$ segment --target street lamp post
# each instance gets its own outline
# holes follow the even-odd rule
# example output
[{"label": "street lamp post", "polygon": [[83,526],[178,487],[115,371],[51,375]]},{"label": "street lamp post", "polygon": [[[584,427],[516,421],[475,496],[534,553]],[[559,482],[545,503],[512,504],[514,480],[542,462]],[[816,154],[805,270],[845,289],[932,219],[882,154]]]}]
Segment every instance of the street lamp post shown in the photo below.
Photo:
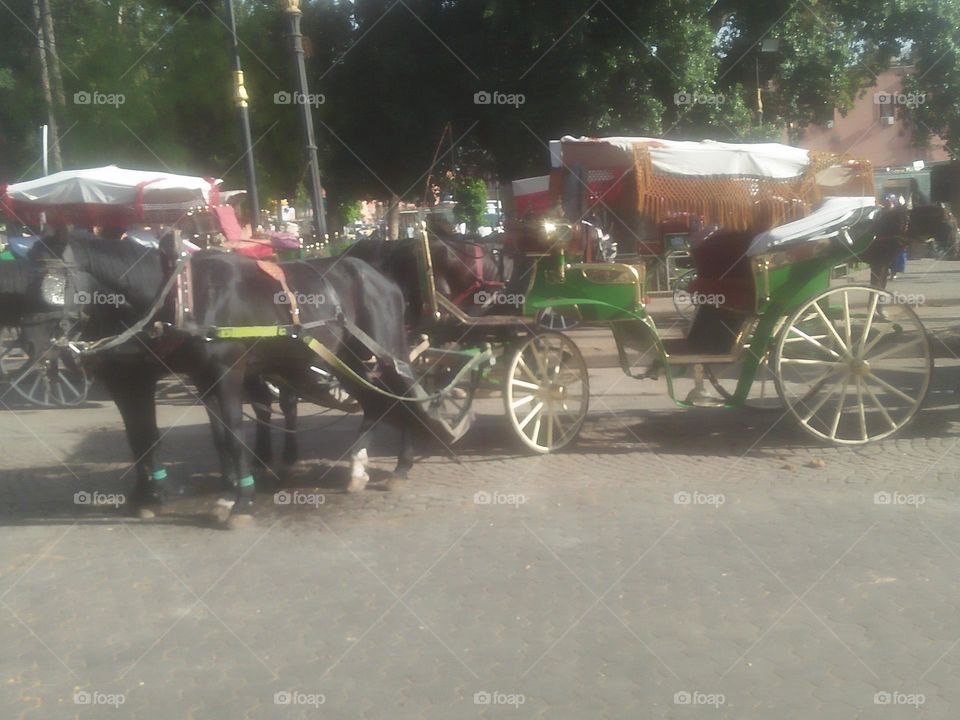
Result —
[{"label": "street lamp post", "polygon": [[327,232],[326,217],[312,115],[306,69],[301,24],[302,13],[300,9],[300,0],[283,0],[282,4],[290,23],[290,34],[300,95],[299,103],[304,134],[305,148],[309,165],[312,204],[318,241],[324,242]]},{"label": "street lamp post", "polygon": [[256,231],[260,223],[260,208],[257,187],[254,156],[248,105],[248,96],[244,82],[244,77],[239,52],[239,43],[237,34],[233,0],[227,0],[226,5],[227,19],[232,41],[234,58],[234,100],[238,110],[240,120],[247,182],[247,199],[252,230]]}]

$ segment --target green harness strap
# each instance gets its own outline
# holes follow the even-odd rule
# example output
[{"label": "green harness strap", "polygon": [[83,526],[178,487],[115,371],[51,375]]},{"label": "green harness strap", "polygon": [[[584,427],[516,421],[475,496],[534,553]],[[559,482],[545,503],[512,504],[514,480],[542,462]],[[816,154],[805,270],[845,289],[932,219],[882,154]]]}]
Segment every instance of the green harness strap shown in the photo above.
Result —
[{"label": "green harness strap", "polygon": [[219,327],[213,328],[208,336],[212,339],[246,339],[280,337],[287,337],[293,335],[293,330],[291,326],[245,326],[243,327]]},{"label": "green harness strap", "polygon": [[303,337],[306,344],[326,362],[332,367],[337,369],[354,382],[382,396],[399,401],[427,402],[442,398],[445,394],[478,366],[489,359],[492,354],[492,350],[485,350],[479,353],[462,367],[446,388],[437,393],[420,396],[400,396],[384,390],[371,383],[357,373],[319,341],[311,337]]}]

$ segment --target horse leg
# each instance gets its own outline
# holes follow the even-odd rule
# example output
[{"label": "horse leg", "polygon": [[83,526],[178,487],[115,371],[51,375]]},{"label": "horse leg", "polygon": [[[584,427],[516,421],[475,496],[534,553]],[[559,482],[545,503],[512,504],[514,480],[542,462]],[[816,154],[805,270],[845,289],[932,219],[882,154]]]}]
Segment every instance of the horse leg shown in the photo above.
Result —
[{"label": "horse leg", "polygon": [[227,454],[224,423],[222,422],[219,401],[212,386],[206,387],[198,384],[198,389],[203,400],[207,412],[214,448],[217,454],[221,469],[221,482],[223,491],[231,491],[235,489],[238,478],[230,471],[230,460]]},{"label": "horse leg", "polygon": [[254,466],[266,467],[272,463],[272,444],[271,431],[272,399],[270,391],[262,377],[251,376],[244,379],[244,388],[246,396],[253,408],[257,421],[253,462]]},{"label": "horse leg", "polygon": [[157,427],[155,397],[157,377],[145,367],[125,365],[121,368],[109,361],[105,361],[95,376],[106,387],[122,416],[129,445],[133,453],[136,478],[135,487],[129,506],[131,512],[143,518],[151,518],[166,499],[165,484],[167,475],[165,469],[157,465],[155,455],[159,442],[159,432]]},{"label": "horse leg", "polygon": [[364,490],[370,478],[366,471],[366,464],[368,460],[367,446],[374,426],[375,418],[368,409],[364,406],[364,416],[355,442],[351,451],[351,475],[347,488],[347,492],[358,492]]},{"label": "horse leg", "polygon": [[228,495],[218,498],[214,515],[219,521],[233,525],[243,524],[252,518],[253,499],[255,494],[254,480],[249,470],[245,444],[242,439],[242,410],[244,379],[243,369],[240,362],[225,371],[223,366],[229,363],[225,361],[211,366],[210,376],[220,378],[214,382],[202,381],[197,383],[209,416],[213,440],[220,459],[223,485]]},{"label": "horse leg", "polygon": [[284,419],[285,432],[284,437],[283,460],[284,465],[291,466],[297,463],[299,459],[298,443],[296,432],[298,416],[298,395],[288,388],[281,388],[280,392],[279,403]]},{"label": "horse leg", "polygon": [[220,376],[213,389],[223,430],[223,455],[226,460],[224,471],[225,477],[236,478],[235,500],[228,516],[230,526],[237,526],[251,522],[255,493],[255,481],[250,471],[246,445],[243,440],[243,390],[244,370],[242,362],[236,362]]},{"label": "horse leg", "polygon": [[406,479],[414,464],[415,457],[414,453],[413,430],[411,423],[403,423],[399,429],[400,435],[398,457],[398,463],[394,471],[394,477],[401,479]]}]

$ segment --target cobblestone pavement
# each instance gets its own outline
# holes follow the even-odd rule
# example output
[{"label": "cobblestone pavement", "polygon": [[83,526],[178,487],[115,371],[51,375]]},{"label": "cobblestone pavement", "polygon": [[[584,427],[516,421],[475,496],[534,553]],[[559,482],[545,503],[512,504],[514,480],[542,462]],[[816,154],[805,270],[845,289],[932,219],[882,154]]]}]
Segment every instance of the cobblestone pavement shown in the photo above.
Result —
[{"label": "cobblestone pavement", "polygon": [[[362,494],[345,494],[346,466],[339,460],[358,421],[303,413],[304,463],[281,480],[295,502],[279,506],[264,486],[254,527],[233,533],[214,529],[203,518],[211,493],[185,495],[158,521],[129,521],[114,509],[77,509],[75,492],[128,493],[127,450],[118,415],[106,402],[66,411],[17,410],[0,414],[0,718],[65,718],[572,718],[956,718],[960,704],[960,503],[957,498],[960,362],[941,360],[926,410],[903,436],[864,449],[817,446],[778,412],[678,410],[667,401],[662,382],[635,382],[595,361],[591,414],[581,441],[572,451],[548,457],[524,457],[510,437],[496,399],[482,400],[477,426],[451,455],[438,447],[401,483],[387,483],[392,439],[384,432],[376,449],[372,487]],[[215,467],[204,416],[185,395],[173,395],[159,408],[173,481],[211,491]],[[595,333],[580,336],[596,361],[610,351]],[[923,263],[911,263],[903,289],[927,280]]]}]

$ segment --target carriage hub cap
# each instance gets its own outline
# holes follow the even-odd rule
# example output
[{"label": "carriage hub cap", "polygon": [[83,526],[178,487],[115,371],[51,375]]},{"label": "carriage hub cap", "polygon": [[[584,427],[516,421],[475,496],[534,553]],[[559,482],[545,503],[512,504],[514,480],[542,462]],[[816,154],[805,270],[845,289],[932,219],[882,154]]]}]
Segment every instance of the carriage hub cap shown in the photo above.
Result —
[{"label": "carriage hub cap", "polygon": [[870,366],[868,361],[857,358],[851,359],[850,368],[851,373],[856,376],[863,377],[870,374]]}]

